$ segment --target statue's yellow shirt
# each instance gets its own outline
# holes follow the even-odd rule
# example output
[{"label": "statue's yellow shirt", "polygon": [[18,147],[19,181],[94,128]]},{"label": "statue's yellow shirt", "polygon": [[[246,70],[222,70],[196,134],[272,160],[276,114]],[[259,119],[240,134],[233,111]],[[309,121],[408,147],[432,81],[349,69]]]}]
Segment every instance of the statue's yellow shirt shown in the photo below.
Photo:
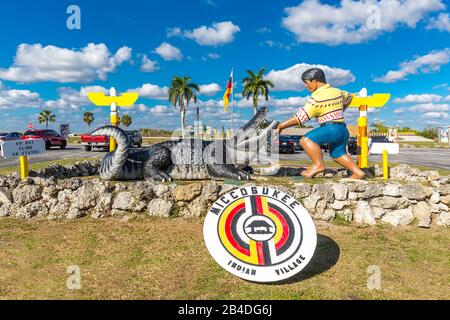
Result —
[{"label": "statue's yellow shirt", "polygon": [[314,91],[308,99],[305,105],[299,109],[295,116],[299,124],[304,124],[312,118],[316,118],[319,124],[332,121],[333,122],[344,122],[344,111],[350,104],[352,100],[352,95],[345,91],[331,87],[328,83]]}]

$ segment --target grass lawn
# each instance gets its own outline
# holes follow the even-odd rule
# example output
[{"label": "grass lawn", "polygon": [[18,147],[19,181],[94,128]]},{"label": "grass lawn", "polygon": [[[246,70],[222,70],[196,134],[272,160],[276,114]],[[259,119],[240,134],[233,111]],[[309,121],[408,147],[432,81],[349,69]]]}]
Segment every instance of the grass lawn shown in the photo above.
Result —
[{"label": "grass lawn", "polygon": [[423,141],[411,141],[413,142],[405,141],[399,141],[399,143],[400,147],[404,147],[425,148],[442,148],[447,149],[449,148],[449,144],[440,143]]},{"label": "grass lawn", "polygon": [[[203,219],[139,219],[124,223],[114,219],[100,220],[83,219],[72,221],[51,222],[40,220],[16,220],[7,218],[0,221],[0,299],[257,299],[450,299],[450,230],[439,227],[427,230],[414,227],[395,228],[387,226],[365,227],[323,224],[318,225],[319,240],[315,256],[310,264],[296,279],[285,284],[266,285],[250,283],[233,276],[225,271],[212,260],[204,244],[202,231]],[[78,290],[67,290],[66,283],[68,277],[67,268],[72,265],[80,266],[82,288]],[[368,267],[374,265],[379,266],[381,271],[381,292],[367,289]]]}]

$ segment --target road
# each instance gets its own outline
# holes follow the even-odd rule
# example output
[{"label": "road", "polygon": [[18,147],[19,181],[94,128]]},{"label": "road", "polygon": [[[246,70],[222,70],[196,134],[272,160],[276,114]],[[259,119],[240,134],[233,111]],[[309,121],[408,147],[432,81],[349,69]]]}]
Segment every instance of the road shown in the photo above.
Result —
[{"label": "road", "polygon": [[[389,158],[390,162],[410,164],[410,165],[423,166],[434,168],[450,170],[450,149],[416,148],[402,148],[399,155],[390,155]],[[53,149],[42,155],[30,158],[30,163],[36,163],[57,160],[87,158],[101,158],[104,156],[105,152],[98,150],[91,152],[86,152],[82,146],[78,145],[69,145],[66,150]],[[307,156],[303,151],[301,152],[297,151],[296,154],[283,154],[280,156],[281,160],[301,161],[304,163],[309,160]],[[0,168],[18,165],[18,160],[8,160],[0,159]],[[381,155],[374,155],[369,158],[372,161],[382,162]],[[325,159],[329,160],[330,158],[328,153],[325,154]]]},{"label": "road", "polygon": [[[97,158],[101,158],[104,156],[105,152],[100,149],[95,150],[91,152],[86,152],[82,146],[78,145],[69,145],[65,150],[61,150],[55,147],[50,150],[47,150],[44,154],[36,156],[29,157],[29,164],[58,160],[72,159]],[[19,160],[15,159],[10,159],[6,160],[0,158],[0,168],[13,166],[19,164]]]},{"label": "road", "polygon": [[[450,149],[422,148],[401,148],[399,154],[395,155],[389,155],[389,162],[401,163],[418,166],[423,166],[433,168],[450,170]],[[279,157],[283,160],[308,160],[308,156],[303,152],[296,151],[296,154],[283,154]],[[382,155],[371,155],[369,159],[374,162],[382,162]],[[324,160],[331,160],[329,154],[325,152]]]}]

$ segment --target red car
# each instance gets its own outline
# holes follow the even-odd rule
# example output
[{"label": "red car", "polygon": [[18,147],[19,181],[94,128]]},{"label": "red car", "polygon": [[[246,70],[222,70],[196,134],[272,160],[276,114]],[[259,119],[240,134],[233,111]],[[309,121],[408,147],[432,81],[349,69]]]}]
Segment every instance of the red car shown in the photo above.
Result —
[{"label": "red car", "polygon": [[42,139],[45,141],[47,150],[54,146],[58,146],[62,149],[65,149],[67,145],[67,140],[56,132],[57,131],[51,130],[28,130],[24,134],[23,133],[22,140],[35,140]]}]

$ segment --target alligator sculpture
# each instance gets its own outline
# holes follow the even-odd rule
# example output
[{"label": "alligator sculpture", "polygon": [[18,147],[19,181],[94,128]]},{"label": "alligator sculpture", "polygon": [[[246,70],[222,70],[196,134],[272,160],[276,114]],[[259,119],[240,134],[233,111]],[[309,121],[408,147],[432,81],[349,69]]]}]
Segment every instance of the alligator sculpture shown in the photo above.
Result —
[{"label": "alligator sculpture", "polygon": [[270,123],[267,119],[267,108],[261,108],[249,122],[236,132],[232,139],[208,141],[197,139],[181,139],[159,143],[143,149],[129,149],[126,133],[122,129],[112,126],[105,126],[93,132],[92,135],[106,135],[114,138],[117,143],[117,149],[113,152],[106,155],[100,164],[100,177],[105,180],[138,180],[142,179],[156,181],[187,180],[224,179],[249,180],[251,171],[249,163],[257,157],[267,144],[267,137],[278,124],[275,120]]}]

